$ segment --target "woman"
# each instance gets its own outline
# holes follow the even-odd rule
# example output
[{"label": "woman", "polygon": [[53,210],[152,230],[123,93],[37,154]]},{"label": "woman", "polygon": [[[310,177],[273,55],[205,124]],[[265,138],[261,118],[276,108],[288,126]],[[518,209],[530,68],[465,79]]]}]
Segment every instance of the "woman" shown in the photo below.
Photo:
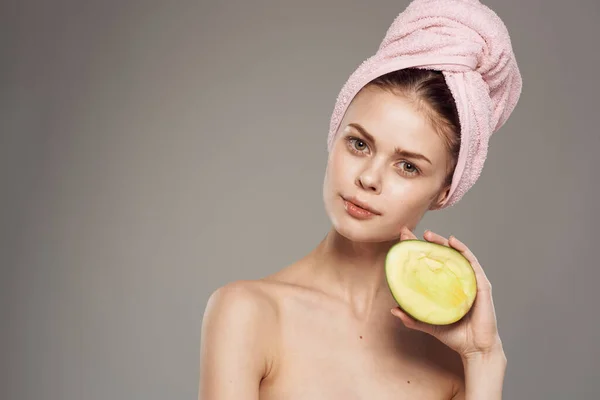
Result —
[{"label": "woman", "polygon": [[328,140],[329,155],[323,188],[324,204],[333,226],[317,247],[302,259],[272,275],[256,281],[236,281],[216,290],[211,296],[205,312],[202,331],[199,398],[203,400],[298,399],[501,399],[506,360],[496,323],[490,284],[477,260],[467,246],[453,236],[448,239],[426,230],[424,240],[455,248],[470,261],[476,273],[478,291],[474,306],[466,317],[451,326],[432,326],[414,320],[398,308],[385,281],[384,260],[388,250],[399,240],[414,239],[412,231],[427,211],[444,209],[456,203],[476,181],[483,167],[490,135],[501,127],[515,107],[521,88],[521,79],[504,25],[492,11],[475,0],[415,0],[394,21],[376,54],[359,66],[342,89],[333,112]]}]

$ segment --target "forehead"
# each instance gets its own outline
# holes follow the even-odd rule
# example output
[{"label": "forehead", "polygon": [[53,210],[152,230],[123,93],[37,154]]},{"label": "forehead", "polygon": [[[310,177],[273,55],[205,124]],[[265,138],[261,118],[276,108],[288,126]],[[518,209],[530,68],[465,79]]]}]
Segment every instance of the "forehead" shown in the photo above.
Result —
[{"label": "forehead", "polygon": [[443,141],[423,112],[418,110],[407,98],[401,95],[377,88],[368,87],[362,90],[352,101],[342,121],[341,128],[345,129],[348,123],[357,123],[363,126],[375,139],[378,149],[388,149],[393,151],[394,146],[402,149],[420,153],[433,160],[444,156],[446,152]]}]

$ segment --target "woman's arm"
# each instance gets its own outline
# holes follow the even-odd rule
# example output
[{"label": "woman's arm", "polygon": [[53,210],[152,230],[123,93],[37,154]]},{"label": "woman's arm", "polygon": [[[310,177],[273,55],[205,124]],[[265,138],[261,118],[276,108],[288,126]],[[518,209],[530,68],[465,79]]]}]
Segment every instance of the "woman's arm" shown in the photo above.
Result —
[{"label": "woman's arm", "polygon": [[493,400],[498,400],[502,399],[502,391],[507,361],[503,350],[500,348],[486,354],[473,354],[463,360],[465,379],[465,384],[452,400],[476,400],[480,399]]},{"label": "woman's arm", "polygon": [[[494,400],[502,398],[502,390],[506,361],[497,327],[497,323],[492,296],[492,286],[478,260],[468,247],[454,236],[447,239],[430,231],[426,231],[424,235],[425,240],[456,249],[468,260],[473,268],[477,282],[477,294],[472,307],[468,314],[456,323],[448,325],[431,325],[416,320],[401,310],[399,307],[392,309],[392,313],[398,317],[409,328],[427,333],[435,337],[459,354],[463,362],[464,378],[464,386],[454,397],[454,399],[476,400]],[[418,238],[407,228],[403,226],[401,240]]]},{"label": "woman's arm", "polygon": [[199,400],[258,400],[260,380],[267,374],[269,368],[268,345],[271,318],[270,305],[261,293],[247,283],[235,282],[219,289],[212,294],[207,304],[202,324],[200,355]]}]

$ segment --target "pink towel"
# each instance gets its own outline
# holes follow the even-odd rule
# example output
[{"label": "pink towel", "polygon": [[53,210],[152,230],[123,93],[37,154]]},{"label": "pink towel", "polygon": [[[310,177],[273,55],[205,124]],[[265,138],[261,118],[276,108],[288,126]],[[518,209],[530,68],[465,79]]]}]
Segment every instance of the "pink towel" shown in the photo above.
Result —
[{"label": "pink towel", "polygon": [[349,104],[358,91],[371,80],[389,72],[405,68],[414,67],[442,71],[456,103],[461,127],[461,143],[458,161],[453,177],[450,193],[442,208],[454,205],[470,189],[480,176],[487,154],[489,139],[506,121],[516,105],[521,92],[522,80],[513,52],[508,32],[503,22],[493,11],[476,0],[413,0],[403,12],[398,15],[389,28],[377,52],[361,64],[345,84],[338,96],[331,119],[327,145],[330,152],[337,130]]}]

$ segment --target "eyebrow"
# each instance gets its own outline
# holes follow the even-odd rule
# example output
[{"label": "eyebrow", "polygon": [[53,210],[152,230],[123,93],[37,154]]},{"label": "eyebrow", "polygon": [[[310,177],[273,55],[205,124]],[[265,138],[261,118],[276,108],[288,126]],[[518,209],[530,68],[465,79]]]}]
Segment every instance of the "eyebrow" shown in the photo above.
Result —
[{"label": "eyebrow", "polygon": [[[431,164],[432,163],[428,158],[421,154],[409,151],[397,147],[394,149],[394,153],[399,156],[410,158],[423,160]],[[374,144],[376,142],[373,136],[369,133],[368,133],[364,127],[357,123],[350,123],[347,125],[352,127],[358,131],[370,141]]]}]

